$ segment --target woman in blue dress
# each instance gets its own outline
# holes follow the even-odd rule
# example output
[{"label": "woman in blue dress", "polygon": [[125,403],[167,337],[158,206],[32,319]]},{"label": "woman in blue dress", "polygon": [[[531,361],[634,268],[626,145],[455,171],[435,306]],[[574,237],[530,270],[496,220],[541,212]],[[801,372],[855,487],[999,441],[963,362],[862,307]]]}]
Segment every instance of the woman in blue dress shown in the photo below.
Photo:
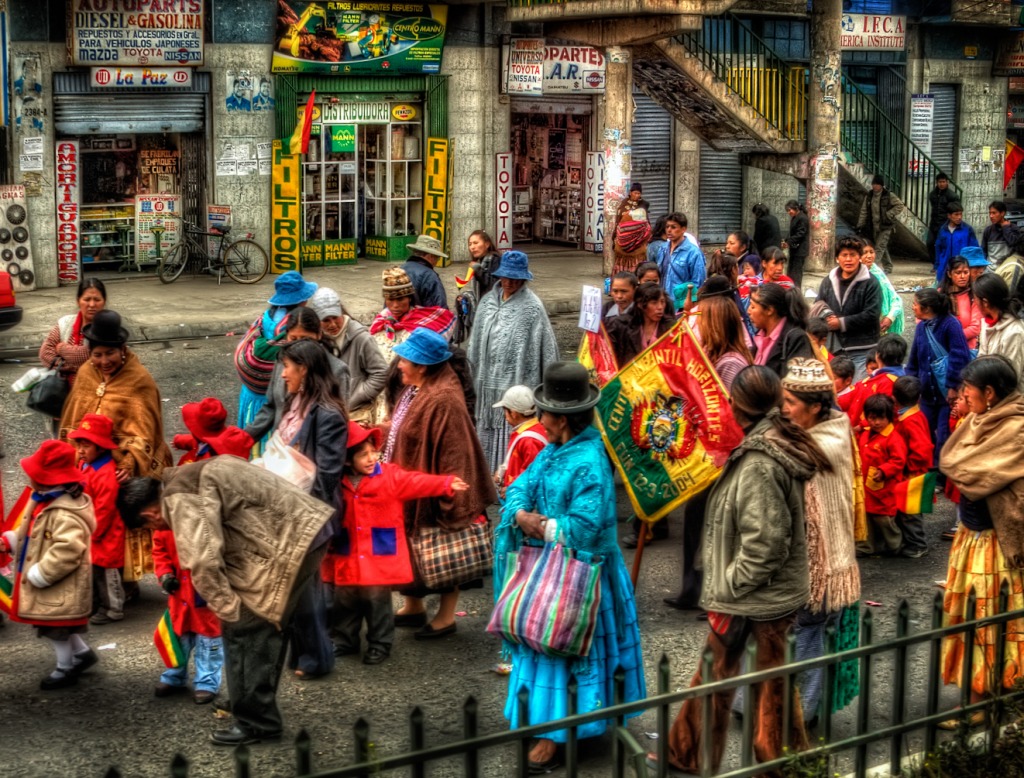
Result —
[{"label": "woman in blue dress", "polygon": [[[592,425],[600,391],[589,382],[587,370],[577,363],[557,362],[546,367],[543,384],[535,390],[536,404],[550,444],[539,454],[529,468],[509,486],[502,518],[496,532],[496,590],[504,580],[506,555],[524,545],[558,541],[574,551],[578,559],[602,564],[600,611],[590,655],[579,659],[553,658],[518,644],[505,644],[513,662],[505,713],[514,728],[555,720],[568,715],[568,683],[572,674],[578,681],[576,712],[586,713],[611,705],[614,698],[613,674],[620,667],[625,673],[625,702],[644,698],[646,692],[633,588],[617,543],[614,479],[599,431]],[[546,773],[560,764],[568,730],[559,730],[537,740],[529,755],[530,774]],[[610,721],[600,721],[578,728],[579,738],[602,736]],[[524,688],[528,695],[528,721],[520,721],[517,695]]]}]

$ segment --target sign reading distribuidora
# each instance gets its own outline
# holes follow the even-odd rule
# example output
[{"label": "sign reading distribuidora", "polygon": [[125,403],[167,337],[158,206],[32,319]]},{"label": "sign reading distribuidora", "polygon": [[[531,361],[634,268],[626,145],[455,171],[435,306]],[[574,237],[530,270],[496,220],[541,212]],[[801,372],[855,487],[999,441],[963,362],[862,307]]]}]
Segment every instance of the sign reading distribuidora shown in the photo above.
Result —
[{"label": "sign reading distribuidora", "polygon": [[906,46],[906,36],[907,20],[905,16],[869,14],[843,14],[841,21],[842,28],[841,37],[841,49],[846,50],[877,51],[903,51]]}]

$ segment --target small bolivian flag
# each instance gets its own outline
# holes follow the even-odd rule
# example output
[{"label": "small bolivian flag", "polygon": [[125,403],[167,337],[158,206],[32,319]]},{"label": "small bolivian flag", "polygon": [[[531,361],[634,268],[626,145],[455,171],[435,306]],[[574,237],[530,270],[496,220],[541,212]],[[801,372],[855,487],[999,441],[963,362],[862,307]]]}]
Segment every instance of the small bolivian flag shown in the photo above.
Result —
[{"label": "small bolivian flag", "polygon": [[898,510],[909,515],[933,512],[934,497],[937,473],[929,472],[899,483],[895,487],[895,493]]},{"label": "small bolivian flag", "polygon": [[154,643],[166,667],[172,669],[180,667],[186,660],[185,654],[172,625],[170,613],[168,608],[159,622],[154,633]]},{"label": "small bolivian flag", "polygon": [[3,576],[0,576],[0,612],[11,614],[12,600],[13,585],[11,580]]}]

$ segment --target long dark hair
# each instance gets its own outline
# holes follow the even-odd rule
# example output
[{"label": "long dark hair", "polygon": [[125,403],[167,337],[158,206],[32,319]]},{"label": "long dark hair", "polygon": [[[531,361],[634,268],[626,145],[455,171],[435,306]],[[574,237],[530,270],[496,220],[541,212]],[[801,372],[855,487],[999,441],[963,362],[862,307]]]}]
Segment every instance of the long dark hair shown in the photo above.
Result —
[{"label": "long dark hair", "polygon": [[795,288],[787,289],[776,283],[761,284],[751,291],[751,295],[760,306],[773,309],[777,316],[786,318],[789,322],[801,329],[806,329],[807,324],[808,310],[806,303],[799,289]]},{"label": "long dark hair", "polygon": [[713,253],[707,264],[707,276],[718,275],[725,276],[729,281],[731,285],[735,286],[738,280],[739,268],[739,259],[726,251],[719,249]]},{"label": "long dark hair", "polygon": [[107,299],[107,292],[104,283],[100,279],[92,277],[86,277],[81,280],[78,285],[76,295],[76,300],[80,300],[81,298],[88,289],[96,289],[106,303]]},{"label": "long dark hair", "polygon": [[774,371],[764,366],[752,365],[740,370],[734,379],[730,392],[733,409],[738,410],[752,425],[768,418],[776,433],[787,442],[818,472],[832,472],[832,465],[809,433],[783,416],[780,411],[783,396],[781,380]]},{"label": "long dark hair", "polygon": [[301,409],[303,414],[315,405],[320,405],[338,410],[344,419],[348,420],[348,414],[341,392],[341,387],[331,368],[328,353],[321,342],[309,340],[299,340],[283,344],[280,354],[282,359],[290,361],[298,366],[306,368],[307,373],[301,397]]},{"label": "long dark hair", "polygon": [[646,282],[638,286],[634,294],[634,307],[630,313],[631,319],[629,320],[635,324],[642,324],[644,321],[644,314],[643,309],[650,303],[655,302],[661,299],[665,299],[666,303],[666,309],[665,316],[669,315],[671,301],[660,285],[652,282]]},{"label": "long dark hair", "polygon": [[999,355],[988,355],[975,359],[963,368],[960,377],[961,383],[966,383],[980,390],[991,387],[999,401],[1003,400],[1010,394],[1018,388],[1018,378],[1016,370],[1005,356]]},{"label": "long dark hair", "polygon": [[317,335],[317,341],[333,356],[340,359],[340,352],[333,340],[324,334],[320,318],[313,309],[305,306],[292,310],[285,319],[283,332],[287,333],[298,327]]},{"label": "long dark hair", "polygon": [[916,290],[914,297],[919,305],[937,316],[949,315],[951,312],[951,306],[949,297],[938,289],[927,287]]},{"label": "long dark hair", "polygon": [[667,214],[663,216],[659,217],[655,223],[652,233],[651,240],[665,240],[665,228],[668,218]]},{"label": "long dark hair", "polygon": [[985,273],[975,280],[973,287],[974,297],[980,300],[984,300],[987,305],[997,310],[1002,314],[1009,313],[1015,317],[1019,316],[1021,308],[1021,303],[1011,296],[1009,288],[1004,279],[995,273]]},{"label": "long dark hair", "polygon": [[715,363],[726,354],[732,352],[739,353],[749,363],[753,361],[744,337],[744,325],[737,306],[732,297],[716,296],[703,297],[699,302],[700,318],[700,330],[702,345],[709,362]]}]

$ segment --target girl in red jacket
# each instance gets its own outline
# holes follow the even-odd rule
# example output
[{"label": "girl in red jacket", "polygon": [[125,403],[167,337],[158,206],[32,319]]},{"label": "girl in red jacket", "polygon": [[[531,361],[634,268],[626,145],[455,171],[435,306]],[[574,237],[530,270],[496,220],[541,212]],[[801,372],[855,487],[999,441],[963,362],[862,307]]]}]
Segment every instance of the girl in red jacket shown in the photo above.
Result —
[{"label": "girl in red jacket", "polygon": [[91,554],[93,589],[93,614],[89,622],[95,625],[102,625],[123,620],[125,597],[121,579],[125,554],[125,529],[116,507],[119,484],[116,475],[116,464],[111,453],[119,447],[112,439],[113,423],[108,417],[98,414],[85,414],[77,428],[67,435],[77,450],[79,466],[82,471],[85,491],[92,499],[95,513],[96,527],[91,539]]},{"label": "girl in red jacket", "polygon": [[903,478],[907,455],[906,443],[894,428],[895,406],[892,398],[881,394],[876,394],[865,400],[863,413],[869,427],[861,434],[859,445],[865,489],[865,504],[868,520],[868,539],[858,544],[858,555],[880,552],[895,553],[899,551],[903,544],[902,532],[896,522],[896,498],[894,487]]},{"label": "girl in red jacket", "polygon": [[[172,530],[164,529],[153,532],[153,554],[155,573],[163,590],[167,595],[171,624],[185,654],[185,660],[178,668],[168,668],[161,676],[155,690],[155,696],[164,697],[188,690],[188,658],[191,654],[194,660],[193,699],[197,705],[213,702],[221,683],[224,657],[219,620],[193,586],[190,571],[181,567]],[[185,404],[182,409],[183,421],[191,434],[174,436],[175,447],[187,450],[177,463],[181,466],[224,454],[247,459],[254,442],[250,436],[238,427],[226,426],[227,411],[217,398],[206,398],[199,402]]]},{"label": "girl in red jacket", "polygon": [[[334,588],[330,626],[336,656],[358,654],[360,649],[359,634],[364,618],[367,624],[367,651],[363,658],[363,664],[376,665],[388,658],[394,638],[394,621],[390,588],[411,583],[414,579],[405,531],[403,502],[426,497],[450,496],[470,488],[460,477],[430,475],[379,462],[380,429],[367,429],[350,420],[348,431],[348,453],[341,489],[343,500],[343,523],[340,532],[332,540],[322,566],[322,579]],[[454,627],[438,633],[454,632]]]}]

